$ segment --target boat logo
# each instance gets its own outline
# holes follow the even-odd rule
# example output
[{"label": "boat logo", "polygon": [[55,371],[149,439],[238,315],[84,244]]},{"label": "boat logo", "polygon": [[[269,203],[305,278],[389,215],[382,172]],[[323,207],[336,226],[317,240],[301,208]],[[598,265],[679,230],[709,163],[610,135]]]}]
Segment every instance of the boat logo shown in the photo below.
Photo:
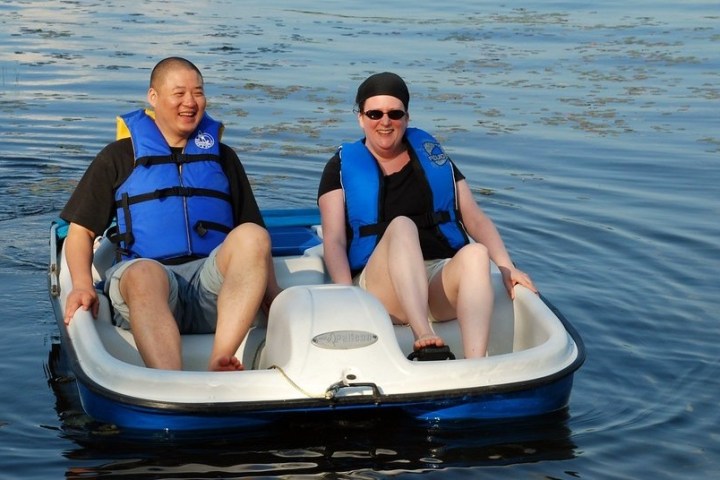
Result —
[{"label": "boat logo", "polygon": [[312,343],[316,346],[327,349],[352,349],[365,347],[374,344],[378,339],[377,335],[366,331],[350,330],[338,330],[319,334],[312,339]]},{"label": "boat logo", "polygon": [[447,154],[443,150],[439,143],[427,141],[423,143],[423,147],[428,157],[431,161],[437,165],[442,166],[447,162],[448,158]]},{"label": "boat logo", "polygon": [[212,135],[208,133],[200,131],[197,135],[195,139],[195,144],[198,148],[203,149],[209,149],[213,147],[215,143],[215,141]]}]

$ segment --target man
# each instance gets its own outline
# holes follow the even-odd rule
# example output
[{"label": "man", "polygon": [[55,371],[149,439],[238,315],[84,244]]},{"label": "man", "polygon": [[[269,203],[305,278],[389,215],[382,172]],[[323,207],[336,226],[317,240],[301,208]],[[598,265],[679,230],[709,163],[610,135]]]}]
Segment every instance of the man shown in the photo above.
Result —
[{"label": "man", "polygon": [[246,335],[263,300],[268,305],[279,292],[272,267],[269,238],[247,177],[235,151],[218,141],[223,127],[205,114],[206,101],[202,74],[195,65],[183,58],[171,57],[159,62],[152,71],[147,98],[154,111],[154,120],[142,110],[121,117],[132,136],[107,145],[92,162],[60,216],[71,224],[64,248],[73,286],[67,298],[64,322],[69,324],[77,308],[89,309],[97,316],[98,300],[91,273],[94,240],[116,219],[119,262],[108,270],[105,289],[113,305],[115,323],[131,330],[143,360],[149,368],[181,370],[181,334],[216,332],[208,367],[212,371],[243,370],[242,364],[234,355]]}]

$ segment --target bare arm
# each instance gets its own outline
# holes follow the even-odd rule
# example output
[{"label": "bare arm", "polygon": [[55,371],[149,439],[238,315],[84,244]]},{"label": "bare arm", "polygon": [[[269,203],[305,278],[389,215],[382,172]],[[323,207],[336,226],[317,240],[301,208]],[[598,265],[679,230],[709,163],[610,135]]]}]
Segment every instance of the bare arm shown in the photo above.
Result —
[{"label": "bare arm", "polygon": [[475,241],[484,245],[488,250],[490,258],[498,267],[502,274],[504,283],[510,296],[514,298],[513,288],[515,284],[521,284],[534,292],[538,292],[529,276],[515,267],[500,235],[492,220],[484,213],[475,200],[469,187],[465,180],[460,180],[457,184],[458,197],[461,214],[468,233]]},{"label": "bare arm", "polygon": [[322,194],[318,201],[322,222],[324,260],[330,276],[334,283],[341,284],[352,284],[351,272],[347,255],[346,245],[347,247],[344,203],[343,192],[341,188]]},{"label": "bare arm", "polygon": [[71,223],[65,243],[65,254],[72,282],[72,290],[69,294],[66,301],[64,323],[69,324],[75,312],[79,308],[92,311],[93,317],[97,316],[99,304],[97,294],[94,286],[91,269],[93,253],[93,243],[95,236],[93,232],[75,223]]}]

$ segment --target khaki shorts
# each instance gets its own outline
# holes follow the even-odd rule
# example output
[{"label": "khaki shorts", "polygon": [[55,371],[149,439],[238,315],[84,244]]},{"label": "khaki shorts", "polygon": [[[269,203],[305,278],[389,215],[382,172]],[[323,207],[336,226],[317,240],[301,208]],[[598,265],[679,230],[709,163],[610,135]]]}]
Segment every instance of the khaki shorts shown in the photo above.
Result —
[{"label": "khaki shorts", "polygon": [[[442,259],[425,260],[424,262],[426,273],[426,277],[429,282],[439,273],[450,259],[446,258]],[[366,269],[364,268],[353,280],[353,284],[367,291],[365,275]],[[437,321],[428,310],[428,319],[433,322]]]},{"label": "khaki shorts", "polygon": [[[163,265],[167,274],[170,288],[168,303],[177,323],[181,333],[209,333],[214,332],[217,321],[217,296],[224,279],[216,264],[217,246],[207,258],[195,260],[179,265]],[[108,269],[105,290],[113,306],[113,321],[116,325],[130,330],[129,309],[120,293],[119,282],[123,274],[129,266],[138,261],[156,261],[148,259],[133,259],[119,263]]]}]

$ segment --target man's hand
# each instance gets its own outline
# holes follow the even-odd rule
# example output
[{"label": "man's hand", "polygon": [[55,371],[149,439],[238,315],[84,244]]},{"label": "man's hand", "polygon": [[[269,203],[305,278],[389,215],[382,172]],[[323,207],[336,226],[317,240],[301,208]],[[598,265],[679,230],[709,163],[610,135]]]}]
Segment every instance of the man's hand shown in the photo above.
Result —
[{"label": "man's hand", "polygon": [[82,308],[85,310],[90,310],[94,318],[97,318],[99,307],[99,303],[97,293],[93,287],[89,289],[73,289],[68,296],[66,302],[64,321],[65,325],[69,325],[77,309]]}]

